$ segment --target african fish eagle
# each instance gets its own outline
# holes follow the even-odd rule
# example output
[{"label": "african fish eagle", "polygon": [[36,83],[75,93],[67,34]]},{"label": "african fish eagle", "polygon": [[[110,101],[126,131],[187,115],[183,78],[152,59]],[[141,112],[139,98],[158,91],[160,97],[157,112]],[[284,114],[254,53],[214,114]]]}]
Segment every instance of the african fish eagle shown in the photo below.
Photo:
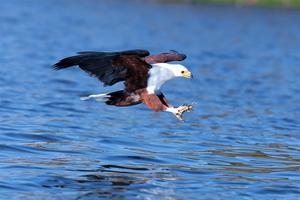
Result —
[{"label": "african fish eagle", "polygon": [[173,113],[179,120],[183,120],[182,115],[183,113],[192,109],[192,106],[186,104],[176,107],[170,105],[161,91],[161,86],[167,81],[176,77],[192,78],[192,74],[185,66],[178,64],[170,64],[169,61],[180,61],[186,58],[185,54],[180,54],[175,51],[155,55],[151,55],[147,50],[128,50],[130,51],[110,52],[92,52],[94,51],[80,52],[77,55],[65,58],[52,66],[57,70],[74,66],[78,66],[83,70],[92,76],[97,78],[104,83],[104,86],[110,86],[120,81],[124,81],[125,89],[105,94],[95,94],[80,98],[83,100],[91,99],[104,100],[106,104],[117,106],[129,106],[144,103],[151,109],[157,112],[164,111]]}]

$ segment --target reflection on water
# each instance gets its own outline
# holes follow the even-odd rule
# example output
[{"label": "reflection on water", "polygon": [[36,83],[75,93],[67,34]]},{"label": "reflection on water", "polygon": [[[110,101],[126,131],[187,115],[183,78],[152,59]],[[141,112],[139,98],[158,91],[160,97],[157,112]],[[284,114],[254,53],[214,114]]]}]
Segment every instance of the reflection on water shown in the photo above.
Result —
[{"label": "reflection on water", "polygon": [[[94,0],[88,1],[46,0],[41,3],[36,0],[16,1],[1,1],[0,24],[1,43],[0,72],[0,197],[4,199],[98,199],[226,199],[234,197],[238,199],[298,199],[300,194],[300,124],[299,90],[300,60],[300,27],[296,25],[300,16],[297,10],[221,7],[131,2],[117,1],[111,2]],[[186,53],[189,58],[182,63],[189,67],[195,76],[194,80],[179,79],[170,82],[162,89],[173,104],[192,103],[195,109],[185,115],[186,121],[181,123],[168,113],[153,113],[142,105],[122,109],[106,106],[93,101],[87,102],[80,101],[79,96],[93,93],[111,91],[121,88],[122,83],[110,88],[103,88],[98,82],[76,69],[55,72],[49,67],[61,58],[83,50],[119,50],[145,47],[155,53],[173,49]]]}]

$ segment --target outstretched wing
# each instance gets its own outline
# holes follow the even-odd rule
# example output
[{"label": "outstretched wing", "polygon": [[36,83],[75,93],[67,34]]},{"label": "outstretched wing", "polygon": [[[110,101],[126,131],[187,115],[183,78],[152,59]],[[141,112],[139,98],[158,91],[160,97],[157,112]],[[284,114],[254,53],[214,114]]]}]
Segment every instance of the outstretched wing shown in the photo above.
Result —
[{"label": "outstretched wing", "polygon": [[132,92],[138,89],[146,87],[148,75],[148,70],[152,67],[144,61],[144,57],[148,56],[149,52],[145,50],[129,50],[131,51],[113,52],[79,52],[79,55],[68,57],[61,60],[57,63],[53,65],[54,69],[62,69],[77,65],[83,70],[90,74],[91,76],[96,77],[106,85],[112,85],[120,81],[125,81],[125,91]]},{"label": "outstretched wing", "polygon": [[173,50],[169,51],[171,52],[166,53],[162,53],[160,54],[147,56],[145,59],[146,62],[150,64],[159,63],[164,63],[174,61],[181,61],[185,59],[187,55],[179,53]]}]

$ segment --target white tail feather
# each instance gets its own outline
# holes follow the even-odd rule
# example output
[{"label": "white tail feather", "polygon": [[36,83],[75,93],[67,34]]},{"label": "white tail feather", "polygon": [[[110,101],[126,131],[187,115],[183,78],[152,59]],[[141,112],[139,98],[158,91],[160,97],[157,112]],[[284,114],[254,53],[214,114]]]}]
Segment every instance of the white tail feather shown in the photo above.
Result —
[{"label": "white tail feather", "polygon": [[97,101],[105,101],[110,97],[112,96],[105,94],[92,94],[92,95],[81,97],[80,98],[81,100],[85,100],[94,99]]}]

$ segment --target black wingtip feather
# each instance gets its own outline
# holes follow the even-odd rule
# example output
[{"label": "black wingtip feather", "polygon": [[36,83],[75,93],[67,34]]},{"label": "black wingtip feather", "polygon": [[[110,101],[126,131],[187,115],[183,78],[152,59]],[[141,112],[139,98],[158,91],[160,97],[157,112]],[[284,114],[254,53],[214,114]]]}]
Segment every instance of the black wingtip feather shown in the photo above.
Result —
[{"label": "black wingtip feather", "polygon": [[57,64],[57,63],[53,65],[52,64],[52,69],[56,71],[60,69],[60,68]]},{"label": "black wingtip feather", "polygon": [[70,56],[72,57],[68,57],[61,60],[57,63],[53,65],[53,68],[56,70],[58,70],[74,66],[79,65],[82,58],[80,57],[82,56]]}]

